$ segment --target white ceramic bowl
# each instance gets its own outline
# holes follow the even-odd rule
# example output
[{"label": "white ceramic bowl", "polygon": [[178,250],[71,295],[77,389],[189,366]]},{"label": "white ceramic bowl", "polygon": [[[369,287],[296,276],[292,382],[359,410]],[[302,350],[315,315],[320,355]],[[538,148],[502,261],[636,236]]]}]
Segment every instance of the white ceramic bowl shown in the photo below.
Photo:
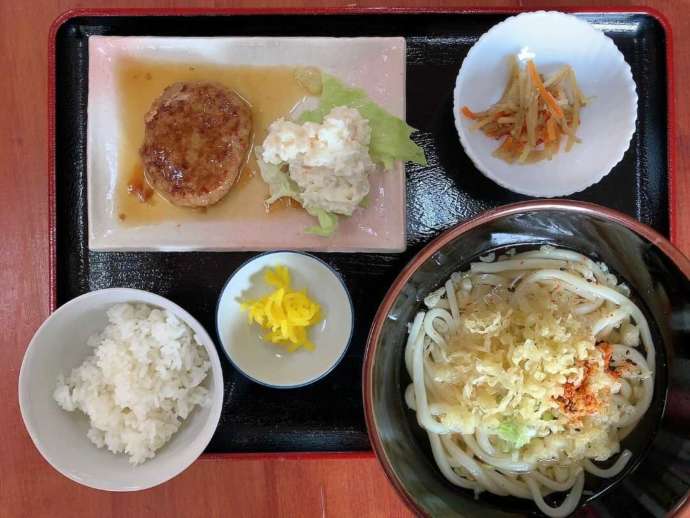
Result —
[{"label": "white ceramic bowl", "polygon": [[[219,339],[231,363],[249,378],[258,383],[275,388],[294,388],[313,383],[327,374],[337,365],[344,355],[350,342],[353,329],[353,308],[349,294],[340,276],[324,262],[313,256],[299,252],[275,252],[257,256],[247,262],[232,274],[221,293],[217,308],[216,322]],[[301,348],[291,353],[286,352],[282,347],[261,340],[264,331],[255,324],[248,325],[246,312],[241,311],[240,300],[259,298],[273,290],[262,280],[265,270],[280,265],[286,266],[290,271],[293,288],[299,290],[306,288],[310,297],[314,299],[321,305],[323,320],[309,329],[309,337],[316,347],[314,352]]]},{"label": "white ceramic bowl", "polygon": [[[493,27],[481,37],[470,50],[461,67],[455,84],[453,110],[456,127],[462,144],[467,154],[481,172],[498,184],[515,192],[537,197],[566,196],[582,190],[600,181],[622,158],[634,134],[637,115],[637,94],[630,67],[612,40],[586,22],[574,16],[556,12],[540,11],[520,14],[507,19]],[[471,128],[472,122],[458,112],[465,105],[476,111],[486,110],[499,99],[508,80],[510,56],[517,54],[532,58],[541,72],[548,74],[566,64],[572,65],[580,88],[591,101],[581,112],[581,125],[577,133],[582,141],[567,153],[562,151],[551,160],[527,165],[509,164],[491,155],[500,143]]]},{"label": "white ceramic bowl", "polygon": [[[37,449],[56,470],[76,482],[93,488],[112,491],[132,491],[146,489],[165,482],[183,471],[204,451],[218,424],[223,400],[223,378],[218,354],[211,338],[201,325],[185,310],[165,298],[145,291],[123,288],[112,288],[88,293],[68,302],[56,310],[42,325],[35,334],[26,351],[19,375],[19,402],[24,423]],[[68,373],[94,351],[86,345],[88,337],[103,330],[108,323],[106,312],[114,304],[127,302],[141,302],[169,310],[192,328],[207,351],[212,368],[203,384],[209,389],[212,398],[209,406],[201,408],[197,407],[165,446],[158,451],[155,457],[138,466],[131,466],[126,455],[115,455],[104,448],[98,448],[87,438],[88,418],[80,411],[68,412],[60,408],[52,397],[58,375]]]}]

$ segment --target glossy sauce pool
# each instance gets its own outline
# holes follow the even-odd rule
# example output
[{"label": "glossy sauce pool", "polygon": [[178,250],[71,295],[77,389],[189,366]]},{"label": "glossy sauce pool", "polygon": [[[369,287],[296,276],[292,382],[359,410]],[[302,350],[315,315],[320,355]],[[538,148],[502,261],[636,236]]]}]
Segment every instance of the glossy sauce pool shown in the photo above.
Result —
[{"label": "glossy sauce pool", "polygon": [[[117,70],[123,135],[116,192],[117,214],[122,225],[139,226],[164,221],[215,220],[233,218],[270,218],[286,210],[302,210],[286,199],[278,200],[267,213],[263,200],[268,196],[268,187],[261,179],[252,148],[263,141],[271,122],[287,115],[308,94],[295,78],[294,67],[222,67],[208,64],[162,63],[139,61],[122,61]],[[235,91],[251,105],[253,121],[252,141],[246,162],[235,184],[226,197],[212,207],[196,209],[175,206],[150,189],[145,181],[139,152],[144,136],[144,118],[154,100],[171,84],[180,81],[216,81]]]}]

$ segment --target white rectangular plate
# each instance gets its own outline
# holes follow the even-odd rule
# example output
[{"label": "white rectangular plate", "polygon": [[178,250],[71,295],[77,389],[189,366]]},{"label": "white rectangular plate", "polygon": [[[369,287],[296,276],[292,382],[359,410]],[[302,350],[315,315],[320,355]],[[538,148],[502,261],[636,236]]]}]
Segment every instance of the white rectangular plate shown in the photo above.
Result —
[{"label": "white rectangular plate", "polygon": [[405,117],[405,38],[283,38],[261,37],[242,38],[136,37],[107,37],[91,36],[89,40],[89,81],[87,147],[87,170],[89,245],[92,250],[171,251],[216,250],[221,251],[292,249],[349,252],[369,251],[396,252],[405,250],[405,176],[403,164],[398,164],[393,171],[370,175],[371,188],[368,207],[357,210],[351,218],[341,217],[338,231],[330,239],[307,234],[303,231],[315,221],[303,211],[286,211],[284,217],[260,218],[255,217],[206,220],[199,218],[193,220],[167,221],[135,226],[122,224],[118,217],[116,194],[123,137],[116,69],[120,59],[221,66],[314,66],[339,78],[349,85],[363,88],[373,100],[401,119]]}]

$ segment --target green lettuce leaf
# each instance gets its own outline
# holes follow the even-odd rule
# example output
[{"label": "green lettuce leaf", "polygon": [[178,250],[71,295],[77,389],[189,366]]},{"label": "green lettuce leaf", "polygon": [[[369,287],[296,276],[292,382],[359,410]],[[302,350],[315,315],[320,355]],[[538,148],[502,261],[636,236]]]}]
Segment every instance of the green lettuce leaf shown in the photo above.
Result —
[{"label": "green lettuce leaf", "polygon": [[409,161],[423,165],[427,163],[423,150],[409,138],[415,130],[404,121],[390,114],[368,98],[367,94],[361,89],[349,87],[335,77],[328,74],[322,73],[322,81],[323,87],[319,106],[314,110],[305,112],[299,117],[299,122],[312,122],[321,123],[323,119],[334,107],[347,106],[357,109],[364,118],[368,119],[371,130],[371,139],[369,153],[373,161],[382,164],[387,168],[391,167],[396,160]]},{"label": "green lettuce leaf", "polygon": [[[281,165],[269,164],[263,161],[261,157],[261,147],[257,146],[255,150],[257,161],[262,179],[269,187],[270,196],[264,201],[268,206],[283,197],[289,197],[302,204],[303,200],[297,184],[291,180],[288,174],[281,170]],[[337,228],[338,220],[337,215],[318,208],[306,209],[307,213],[318,219],[318,225],[313,226],[305,229],[306,233],[327,237],[331,236]]]},{"label": "green lettuce leaf", "polygon": [[519,449],[530,441],[531,435],[527,427],[518,422],[513,419],[505,419],[500,425],[497,431],[498,436],[506,442],[511,444],[515,449]]},{"label": "green lettuce leaf", "polygon": [[290,179],[289,175],[281,170],[281,165],[270,164],[263,161],[261,157],[262,148],[258,145],[255,149],[256,157],[262,179],[269,187],[270,196],[265,201],[266,205],[270,205],[282,197],[289,197],[302,204],[302,198],[298,186]]},{"label": "green lettuce leaf", "polygon": [[318,221],[318,225],[316,226],[308,227],[305,231],[306,233],[313,234],[323,237],[328,237],[332,235],[337,228],[338,222],[338,218],[336,214],[328,212],[319,208],[310,208],[306,211],[312,216],[317,217]]}]

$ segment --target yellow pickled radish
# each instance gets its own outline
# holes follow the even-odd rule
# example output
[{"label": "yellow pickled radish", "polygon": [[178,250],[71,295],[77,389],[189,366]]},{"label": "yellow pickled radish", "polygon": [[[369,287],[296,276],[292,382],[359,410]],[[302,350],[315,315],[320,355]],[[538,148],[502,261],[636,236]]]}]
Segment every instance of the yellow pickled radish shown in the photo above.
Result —
[{"label": "yellow pickled radish", "polygon": [[268,331],[262,337],[268,341],[286,348],[288,352],[292,352],[302,347],[313,351],[315,347],[308,337],[307,329],[321,320],[321,309],[318,303],[308,297],[307,290],[295,291],[290,288],[291,282],[290,273],[287,267],[280,265],[272,269],[268,269],[264,276],[264,281],[275,289],[272,293],[258,299],[245,301],[241,303],[242,310],[246,311],[249,324],[255,323]]}]

